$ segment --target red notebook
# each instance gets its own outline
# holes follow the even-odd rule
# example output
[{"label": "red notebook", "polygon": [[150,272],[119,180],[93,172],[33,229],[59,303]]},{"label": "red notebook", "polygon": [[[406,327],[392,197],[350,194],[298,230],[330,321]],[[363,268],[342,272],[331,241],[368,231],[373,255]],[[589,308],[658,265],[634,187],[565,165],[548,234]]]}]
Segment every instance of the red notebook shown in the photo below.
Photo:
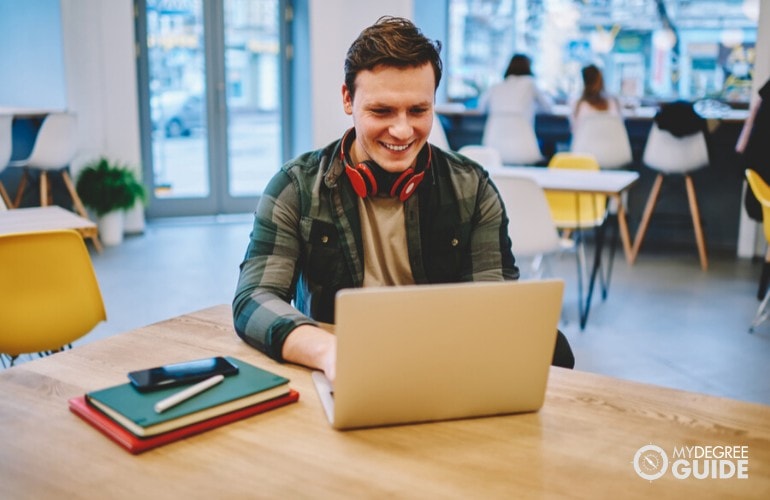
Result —
[{"label": "red notebook", "polygon": [[87,403],[84,396],[75,397],[68,401],[70,410],[117,443],[133,454],[138,454],[153,448],[227,424],[266,411],[295,402],[299,399],[299,393],[292,389],[289,394],[210,419],[164,433],[145,438],[141,438],[133,434],[96,408]]}]

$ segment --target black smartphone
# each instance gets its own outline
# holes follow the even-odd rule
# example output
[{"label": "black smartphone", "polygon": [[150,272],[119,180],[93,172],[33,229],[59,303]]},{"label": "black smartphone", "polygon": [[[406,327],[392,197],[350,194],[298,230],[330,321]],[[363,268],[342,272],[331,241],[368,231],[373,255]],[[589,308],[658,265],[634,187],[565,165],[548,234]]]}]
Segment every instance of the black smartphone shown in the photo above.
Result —
[{"label": "black smartphone", "polygon": [[189,361],[129,372],[127,376],[135,388],[142,392],[150,391],[197,382],[218,374],[227,375],[238,374],[238,367],[224,357],[212,357],[198,360]]}]

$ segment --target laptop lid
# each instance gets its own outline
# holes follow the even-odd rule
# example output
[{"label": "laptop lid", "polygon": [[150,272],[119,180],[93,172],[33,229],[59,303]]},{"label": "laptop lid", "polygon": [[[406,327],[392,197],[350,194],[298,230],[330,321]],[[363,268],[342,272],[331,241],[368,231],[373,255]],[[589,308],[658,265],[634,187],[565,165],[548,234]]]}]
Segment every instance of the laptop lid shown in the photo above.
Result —
[{"label": "laptop lid", "polygon": [[531,281],[488,282],[353,289],[341,290],[336,297],[337,366],[334,390],[321,372],[313,372],[313,379],[328,417],[334,428],[344,429],[535,411],[542,406],[555,343],[564,285],[562,280],[537,280]]}]

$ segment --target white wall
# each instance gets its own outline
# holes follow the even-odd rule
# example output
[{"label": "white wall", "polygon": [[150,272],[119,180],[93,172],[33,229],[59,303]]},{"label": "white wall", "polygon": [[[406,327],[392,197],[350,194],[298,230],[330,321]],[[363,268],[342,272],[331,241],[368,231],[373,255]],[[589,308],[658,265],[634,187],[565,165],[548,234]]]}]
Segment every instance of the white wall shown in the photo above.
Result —
[{"label": "white wall", "polygon": [[312,110],[312,139],[314,148],[321,147],[340,137],[345,130],[352,126],[352,120],[343,111],[341,90],[344,79],[344,59],[349,46],[362,30],[384,15],[391,15],[412,18],[412,0],[330,0],[309,0],[311,52]]},{"label": "white wall", "polygon": [[[134,49],[134,17],[132,0],[61,0],[64,64],[68,107],[78,115],[80,149],[72,165],[73,175],[77,173],[84,163],[103,155],[133,167],[141,177],[141,160],[135,54]],[[131,213],[127,219],[126,230],[130,232],[141,231],[145,225],[140,209]]]},{"label": "white wall", "polygon": [[54,110],[63,110],[66,106],[66,101],[63,66],[61,15],[61,6],[58,0],[38,0],[23,2],[0,1],[0,76],[0,107]]}]

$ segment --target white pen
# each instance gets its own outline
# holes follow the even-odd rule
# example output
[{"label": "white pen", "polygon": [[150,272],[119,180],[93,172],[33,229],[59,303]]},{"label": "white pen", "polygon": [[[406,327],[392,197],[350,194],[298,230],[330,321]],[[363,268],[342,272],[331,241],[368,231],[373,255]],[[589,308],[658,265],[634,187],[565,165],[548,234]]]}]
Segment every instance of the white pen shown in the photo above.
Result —
[{"label": "white pen", "polygon": [[157,413],[161,413],[176,405],[193,397],[205,391],[221,382],[224,378],[224,375],[218,374],[207,379],[170,396],[156,403],[154,408]]}]

